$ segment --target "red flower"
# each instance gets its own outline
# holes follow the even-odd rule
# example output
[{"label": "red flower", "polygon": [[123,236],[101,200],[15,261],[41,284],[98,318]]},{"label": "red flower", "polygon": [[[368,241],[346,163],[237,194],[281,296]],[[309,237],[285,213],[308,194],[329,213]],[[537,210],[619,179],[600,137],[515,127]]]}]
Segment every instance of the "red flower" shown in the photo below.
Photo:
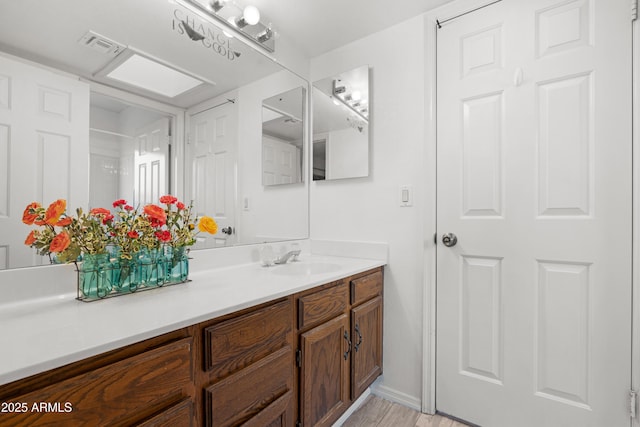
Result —
[{"label": "red flower", "polygon": [[139,233],[137,231],[133,230],[127,233],[127,236],[132,239],[136,239],[139,238]]},{"label": "red flower", "polygon": [[175,197],[171,195],[166,195],[159,198],[160,202],[168,205],[176,203],[178,199]]},{"label": "red flower", "polygon": [[63,252],[70,244],[70,237],[66,232],[62,232],[54,237],[51,243],[49,248],[50,252],[54,253],[59,252]]},{"label": "red flower", "polygon": [[178,210],[183,210],[185,207],[184,203],[180,202],[177,202],[177,206],[176,204]]},{"label": "red flower", "polygon": [[129,211],[135,210],[134,209],[133,207],[129,205],[125,205],[124,208],[124,210]]},{"label": "red flower", "polygon": [[32,225],[36,219],[38,215],[35,210],[41,207],[40,203],[35,202],[31,202],[25,209],[23,213],[23,217],[22,219],[23,223],[27,224],[28,225]]},{"label": "red flower", "polygon": [[51,225],[55,225],[59,221],[60,217],[66,209],[66,200],[62,199],[59,199],[50,204],[50,205],[47,209],[45,215],[45,223]]},{"label": "red flower", "polygon": [[144,207],[144,213],[147,215],[151,222],[152,226],[156,227],[160,227],[166,224],[167,219],[165,210],[160,207],[156,205],[148,205]]},{"label": "red flower", "polygon": [[66,217],[64,218],[59,220],[55,225],[60,227],[64,227],[70,225],[72,222],[72,218],[70,217]]},{"label": "red flower", "polygon": [[171,241],[171,234],[169,231],[165,230],[163,231],[157,231],[155,234],[158,239],[159,240],[166,243],[167,242]]},{"label": "red flower", "polygon": [[113,202],[113,207],[116,208],[127,204],[126,200],[122,199],[120,199]]},{"label": "red flower", "polygon": [[111,213],[108,209],[102,208],[94,208],[90,210],[90,214],[94,216],[107,215],[111,215]]},{"label": "red flower", "polygon": [[29,246],[33,244],[36,241],[35,232],[36,231],[32,230],[27,237],[24,243]]}]

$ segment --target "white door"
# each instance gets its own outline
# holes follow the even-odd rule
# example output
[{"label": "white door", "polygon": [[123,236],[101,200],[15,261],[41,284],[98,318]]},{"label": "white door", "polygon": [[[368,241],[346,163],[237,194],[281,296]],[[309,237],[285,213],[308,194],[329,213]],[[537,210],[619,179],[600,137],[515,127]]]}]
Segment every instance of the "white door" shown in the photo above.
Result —
[{"label": "white door", "polygon": [[87,83],[0,55],[0,269],[21,267],[50,262],[36,255],[34,250],[24,245],[24,240],[31,229],[21,222],[23,211],[28,204],[35,201],[45,206],[57,199],[66,199],[69,213],[74,213],[77,207],[87,208],[89,191],[89,88]]},{"label": "white door", "polygon": [[273,185],[296,183],[300,182],[301,170],[300,163],[300,149],[292,144],[279,140],[275,138],[263,135],[262,140],[262,154],[263,158],[262,167],[262,184],[266,186]]},{"label": "white door", "polygon": [[206,248],[230,245],[236,242],[235,227],[235,214],[237,131],[237,106],[233,103],[227,103],[220,106],[190,116],[190,133],[188,149],[192,172],[191,181],[191,193],[194,204],[194,212],[200,217],[204,215],[211,216],[215,219],[218,225],[218,232],[213,236],[206,233],[200,233],[195,248]]},{"label": "white door", "polygon": [[168,175],[170,140],[170,118],[163,118],[136,131],[134,154],[134,168],[135,172],[134,187],[134,206],[143,206],[151,203],[159,205],[159,198],[167,193],[169,179]]},{"label": "white door", "polygon": [[[631,376],[631,20],[628,1],[506,0],[450,21],[437,31],[438,136],[437,163],[437,362],[436,409],[483,426],[499,427],[582,426],[629,426],[628,392]],[[442,235],[453,232],[457,237],[456,246],[444,246]]]}]

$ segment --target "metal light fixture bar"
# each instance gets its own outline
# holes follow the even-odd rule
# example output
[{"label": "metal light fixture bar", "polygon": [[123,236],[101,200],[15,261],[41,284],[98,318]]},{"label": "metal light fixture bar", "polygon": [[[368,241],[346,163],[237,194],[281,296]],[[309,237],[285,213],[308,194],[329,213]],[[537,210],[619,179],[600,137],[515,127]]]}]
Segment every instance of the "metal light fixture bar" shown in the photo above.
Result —
[{"label": "metal light fixture bar", "polygon": [[[355,102],[353,106],[347,101],[351,101],[351,95],[346,92],[346,87],[343,85],[338,83],[338,80],[333,80],[333,86],[332,90],[333,96],[336,100],[346,107],[360,118],[365,121],[367,125],[369,121],[368,119],[368,115],[362,112],[355,108]],[[359,104],[361,102],[356,102]]]},{"label": "metal light fixture bar", "polygon": [[[273,29],[259,21],[254,24],[250,24],[243,15],[244,11],[240,9],[230,1],[220,0],[175,0],[175,1],[206,19],[210,20],[216,24],[230,30],[230,32],[238,34],[270,52],[275,52],[275,35]],[[253,13],[259,15],[256,8],[248,5],[248,8],[253,8]]]}]

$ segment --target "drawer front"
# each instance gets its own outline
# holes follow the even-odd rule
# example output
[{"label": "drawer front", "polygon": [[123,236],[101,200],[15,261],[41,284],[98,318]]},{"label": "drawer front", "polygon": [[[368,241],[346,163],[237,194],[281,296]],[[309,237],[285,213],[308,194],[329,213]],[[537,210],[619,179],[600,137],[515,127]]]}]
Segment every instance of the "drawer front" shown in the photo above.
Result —
[{"label": "drawer front", "polygon": [[286,346],[291,345],[292,339],[292,320],[293,316],[291,300],[289,299],[280,302],[243,315],[211,326],[204,329],[204,350],[205,370],[211,373],[210,381],[224,378],[252,364],[270,354]]},{"label": "drawer front", "polygon": [[298,329],[305,329],[316,326],[341,314],[346,310],[348,303],[348,295],[346,283],[341,283],[335,286],[307,295],[298,298]]},{"label": "drawer front", "polygon": [[158,413],[168,406],[187,396],[192,379],[191,337],[183,339],[69,379],[13,399],[6,399],[16,402],[25,402],[30,406],[43,402],[49,405],[48,411],[0,415],[0,424],[33,426],[44,425],[118,425],[126,422],[131,423],[145,419]]},{"label": "drawer front", "polygon": [[377,270],[370,274],[351,280],[351,304],[356,305],[366,301],[378,295],[382,295],[383,283],[383,277],[382,270]]},{"label": "drawer front", "polygon": [[293,352],[292,347],[288,346],[252,365],[210,386],[205,389],[205,417],[207,426],[223,427],[239,425],[258,415],[273,404],[278,405],[279,399],[293,389]]}]

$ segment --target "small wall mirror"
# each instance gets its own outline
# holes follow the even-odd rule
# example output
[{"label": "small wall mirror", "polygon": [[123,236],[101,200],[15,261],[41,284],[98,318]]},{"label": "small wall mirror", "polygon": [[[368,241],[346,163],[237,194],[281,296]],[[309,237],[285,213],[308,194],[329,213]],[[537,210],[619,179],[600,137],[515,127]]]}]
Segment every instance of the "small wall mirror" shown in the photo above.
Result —
[{"label": "small wall mirror", "polygon": [[303,181],[304,133],[303,121],[305,92],[302,86],[262,100],[262,182],[264,186],[299,183]]},{"label": "small wall mirror", "polygon": [[371,106],[369,86],[369,66],[361,67],[320,80],[313,83],[313,181],[361,177],[369,176],[369,113]]}]

